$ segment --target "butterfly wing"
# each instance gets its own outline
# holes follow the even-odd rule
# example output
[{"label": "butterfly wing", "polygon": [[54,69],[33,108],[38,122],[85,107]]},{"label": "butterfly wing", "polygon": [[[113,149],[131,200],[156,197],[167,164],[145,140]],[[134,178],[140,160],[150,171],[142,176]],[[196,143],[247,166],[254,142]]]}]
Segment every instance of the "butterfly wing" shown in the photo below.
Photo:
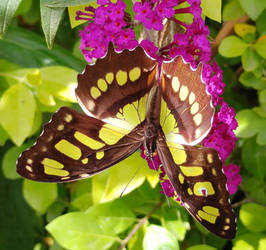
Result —
[{"label": "butterfly wing", "polygon": [[130,126],[134,127],[145,119],[146,111],[146,96],[149,91],[156,82],[157,62],[147,56],[142,48],[138,46],[134,51],[125,50],[118,54],[110,43],[108,51],[105,57],[96,61],[95,65],[88,65],[83,73],[78,76],[78,86],[76,90],[76,95],[80,105],[86,114],[119,126]]},{"label": "butterfly wing", "polygon": [[142,143],[143,128],[139,126],[133,130],[121,129],[94,118],[80,113],[70,108],[63,107],[54,114],[50,122],[44,126],[43,132],[32,147],[22,153],[17,162],[17,172],[24,177],[37,181],[50,182],[63,182],[76,180],[88,177],[98,173],[127,157],[140,147]]},{"label": "butterfly wing", "polygon": [[210,131],[215,110],[211,103],[211,96],[206,91],[206,86],[202,79],[201,75],[202,65],[201,65],[196,69],[192,69],[190,65],[185,63],[181,57],[176,57],[171,61],[162,63],[161,80],[160,88],[163,98],[161,112],[161,125],[168,140],[182,144],[195,145],[204,139],[208,133]]},{"label": "butterfly wing", "polygon": [[210,148],[202,148],[190,146],[183,146],[169,141],[167,142],[162,132],[161,131],[157,143],[157,150],[165,171],[171,183],[184,206],[195,219],[213,233],[224,238],[231,239],[235,237],[236,230],[235,215],[230,203],[229,194],[226,185],[226,178],[222,171],[222,163],[216,151]]},{"label": "butterfly wing", "polygon": [[142,124],[145,119],[146,109],[146,97],[148,92],[155,83],[157,68],[157,62],[147,57],[145,53],[141,47],[137,47],[134,51],[125,50],[120,53],[116,53],[111,43],[108,52],[104,58],[97,60],[94,65],[87,65],[85,71],[78,76],[78,86],[76,90],[76,95],[80,105],[89,116],[84,115],[68,108],[63,108],[53,115],[51,122],[46,125],[42,134],[37,140],[36,144],[31,148],[23,153],[18,160],[17,167],[17,171],[23,176],[34,180],[52,182],[59,182],[77,180],[97,173],[109,167],[125,158],[134,152],[143,143],[143,128]]}]

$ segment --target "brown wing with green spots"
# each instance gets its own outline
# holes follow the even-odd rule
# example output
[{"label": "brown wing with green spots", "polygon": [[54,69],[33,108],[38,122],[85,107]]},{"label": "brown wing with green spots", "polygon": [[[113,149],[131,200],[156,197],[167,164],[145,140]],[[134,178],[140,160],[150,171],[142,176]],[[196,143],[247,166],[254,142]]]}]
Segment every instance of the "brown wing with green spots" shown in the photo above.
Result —
[{"label": "brown wing with green spots", "polygon": [[145,119],[146,109],[145,111],[146,100],[145,96],[154,84],[157,84],[156,77],[158,63],[147,56],[142,48],[138,47],[132,51],[124,50],[120,53],[115,52],[114,47],[110,44],[107,55],[103,59],[98,59],[94,65],[87,65],[85,71],[78,76],[78,86],[76,90],[76,94],[78,101],[85,113],[90,115],[99,119],[117,118],[119,123],[124,120],[135,126]]},{"label": "brown wing with green spots", "polygon": [[[200,64],[197,69],[192,69],[190,64],[185,63],[182,57],[177,57],[169,62],[165,62],[162,64],[161,79],[161,89],[162,95],[167,107],[166,108],[168,111],[161,116],[165,116],[170,120],[172,115],[176,122],[176,124],[171,134],[167,135],[168,139],[172,138],[173,141],[189,145],[195,145],[202,141],[210,131],[215,110],[211,103],[211,97],[206,90],[206,86],[201,77],[202,65]],[[163,130],[164,128],[164,124],[162,124]],[[162,107],[163,112],[164,107]]]},{"label": "brown wing with green spots", "polygon": [[158,153],[166,173],[175,190],[177,195],[181,200],[184,206],[195,219],[213,233],[224,238],[231,239],[235,237],[236,230],[235,215],[231,205],[226,185],[226,178],[222,171],[222,163],[216,151],[210,148],[202,148],[190,146],[184,146],[170,142],[165,140],[163,133],[161,132],[157,141],[157,147]]},{"label": "brown wing with green spots", "polygon": [[63,107],[54,114],[50,122],[44,126],[43,132],[32,147],[22,153],[17,162],[17,172],[24,177],[37,181],[48,182],[66,182],[85,178],[98,173],[120,161],[127,157],[138,149],[142,143],[143,130],[141,125],[136,128],[132,131],[116,127],[94,118],[87,116],[67,107]]}]

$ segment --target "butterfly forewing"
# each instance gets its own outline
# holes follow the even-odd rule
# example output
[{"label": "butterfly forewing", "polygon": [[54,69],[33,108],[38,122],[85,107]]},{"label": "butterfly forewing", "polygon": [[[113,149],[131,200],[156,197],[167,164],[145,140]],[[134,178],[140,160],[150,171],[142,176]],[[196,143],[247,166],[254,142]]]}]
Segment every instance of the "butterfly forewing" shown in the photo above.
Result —
[{"label": "butterfly forewing", "polygon": [[70,108],[64,107],[55,113],[49,123],[45,125],[43,133],[37,140],[36,144],[22,154],[18,160],[17,167],[18,173],[27,178],[34,180],[46,182],[60,182],[71,181],[84,178],[100,172],[127,157],[138,149],[142,143],[143,131],[141,125],[131,131],[126,129],[121,129],[94,118],[80,113]]},{"label": "butterfly forewing", "polygon": [[118,125],[126,121],[134,127],[145,119],[146,109],[146,95],[155,83],[158,63],[147,56],[142,48],[138,46],[134,51],[125,50],[120,53],[115,52],[114,47],[110,44],[107,55],[103,59],[99,59],[94,65],[88,65],[83,73],[78,76],[78,86],[76,90],[76,95],[79,103],[83,108],[86,113],[99,119],[110,120],[118,119]]},{"label": "butterfly forewing", "polygon": [[[201,65],[195,70],[191,68],[190,64],[186,64],[182,58],[183,57],[177,57],[169,62],[164,62],[162,65],[161,80],[161,90],[164,101],[162,103],[161,124],[168,140],[178,142],[182,144],[195,145],[204,139],[210,130],[212,125],[212,121],[215,111],[211,103],[211,97],[206,90],[206,86],[203,82],[201,77],[202,65]],[[173,131],[169,131],[169,124],[174,122],[176,124],[172,126]]]},{"label": "butterfly forewing", "polygon": [[169,141],[167,142],[161,131],[158,140],[157,149],[162,163],[166,173],[175,190],[177,195],[191,215],[209,230],[219,236],[225,238],[234,238],[236,231],[235,216],[230,203],[229,196],[226,186],[226,178],[222,171],[222,163],[217,153],[214,149],[180,145]]}]

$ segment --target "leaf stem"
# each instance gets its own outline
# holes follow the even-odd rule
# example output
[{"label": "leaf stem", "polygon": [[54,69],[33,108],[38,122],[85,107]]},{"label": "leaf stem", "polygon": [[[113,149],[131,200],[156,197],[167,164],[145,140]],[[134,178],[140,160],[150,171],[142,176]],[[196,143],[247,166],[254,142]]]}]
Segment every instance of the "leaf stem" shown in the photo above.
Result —
[{"label": "leaf stem", "polygon": [[149,217],[163,205],[164,201],[165,200],[161,200],[160,202],[156,204],[153,208],[146,216],[139,220],[138,224],[136,224],[134,228],[131,230],[127,237],[123,240],[122,241],[120,245],[119,250],[120,250],[124,249],[129,240],[131,239],[133,235],[137,232],[140,227],[148,221]]}]

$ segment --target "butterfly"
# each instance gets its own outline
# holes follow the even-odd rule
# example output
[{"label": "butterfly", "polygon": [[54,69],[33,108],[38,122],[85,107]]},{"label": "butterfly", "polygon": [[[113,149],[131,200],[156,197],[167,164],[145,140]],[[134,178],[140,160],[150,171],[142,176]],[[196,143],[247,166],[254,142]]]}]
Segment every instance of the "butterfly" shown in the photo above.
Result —
[{"label": "butterfly", "polygon": [[221,237],[229,239],[234,238],[236,231],[235,216],[231,206],[226,185],[226,178],[222,171],[222,163],[218,154],[214,149],[197,146],[207,135],[211,128],[215,111],[201,75],[202,65],[194,69],[179,56],[169,61],[160,62],[148,56],[140,46],[131,51],[124,50],[118,54],[111,43],[104,58],[98,59],[94,65],[87,65],[83,73],[78,75],[78,85],[76,89],[76,97],[85,114],[80,113],[68,107],[63,107],[56,112],[49,123],[45,125],[42,133],[32,147],[22,153],[17,162],[17,172],[24,177],[32,180],[46,182],[65,182],[77,180],[92,176],[108,168],[129,156],[144,145],[146,157],[152,160],[154,154],[158,154],[167,175],[177,195],[181,200],[188,212],[200,223],[213,233]]}]

